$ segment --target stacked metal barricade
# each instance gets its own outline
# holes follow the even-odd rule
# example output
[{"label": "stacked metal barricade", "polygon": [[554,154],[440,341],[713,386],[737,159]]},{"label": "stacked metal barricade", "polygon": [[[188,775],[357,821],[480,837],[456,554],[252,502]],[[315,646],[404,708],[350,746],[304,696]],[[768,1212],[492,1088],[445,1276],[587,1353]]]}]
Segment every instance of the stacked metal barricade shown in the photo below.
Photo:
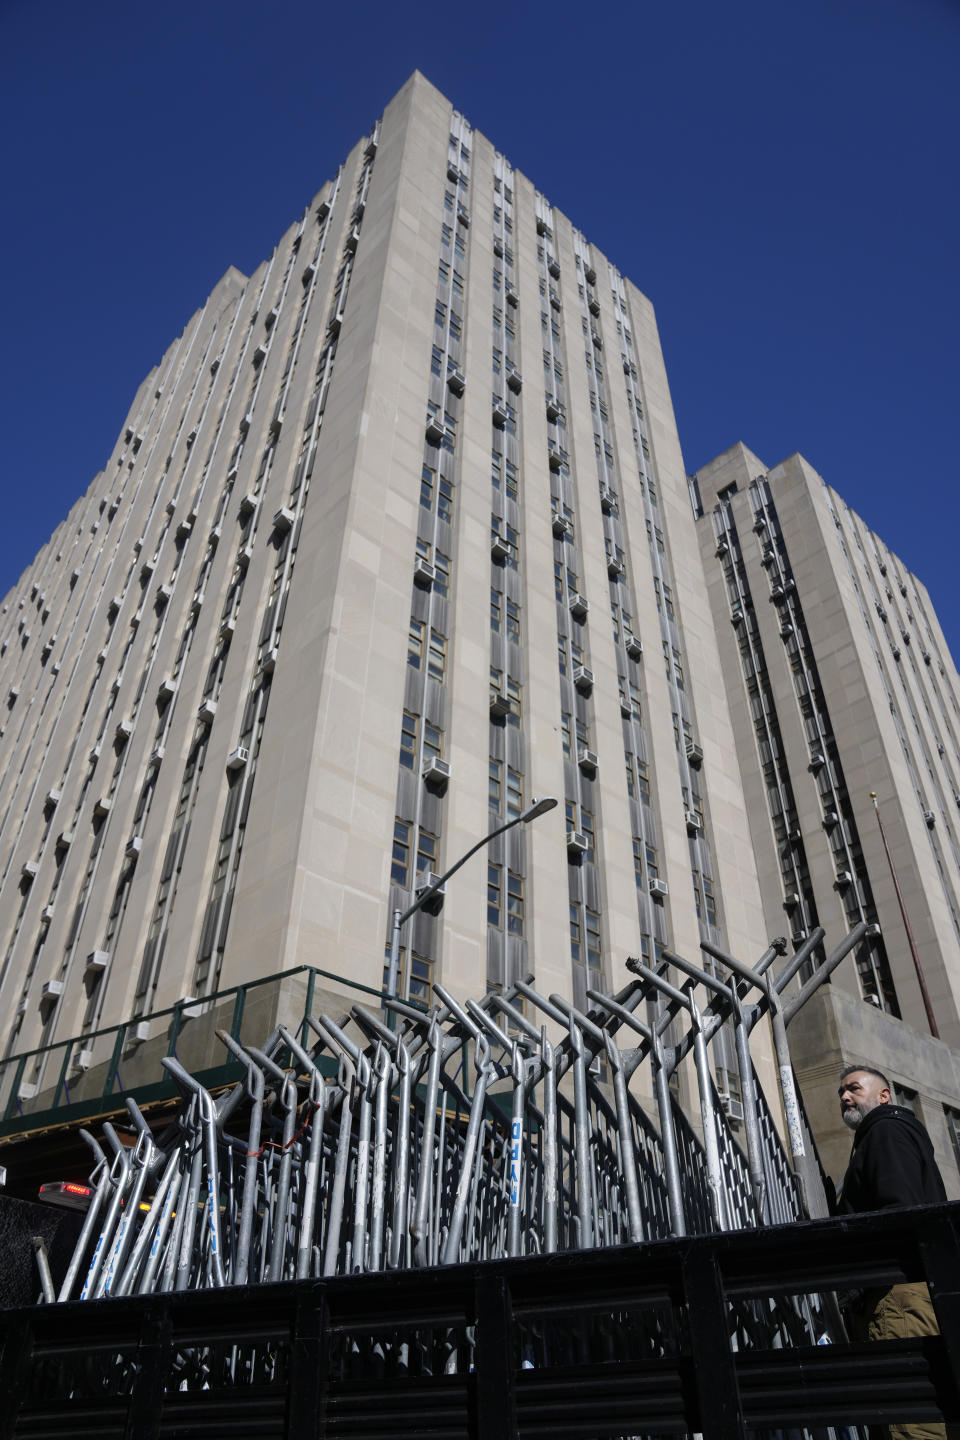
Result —
[{"label": "stacked metal barricade", "polygon": [[[389,1023],[359,1005],[341,1019],[308,1016],[297,1036],[280,1027],[259,1050],[220,1036],[243,1070],[243,1080],[215,1099],[171,1057],[162,1062],[183,1094],[179,1116],[165,1135],[154,1137],[132,1099],[126,1102],[139,1136],[131,1149],[105,1124],[106,1149],[85,1133],[93,1155],[92,1198],[68,1273],[57,1295],[45,1280],[46,1299],[86,1299],[402,1268],[597,1247],[790,1220],[810,1211],[817,1179],[793,1088],[785,1033],[788,1020],[863,934],[860,925],[799,989],[789,984],[824,938],[816,931],[774,978],[771,965],[786,947],[778,940],[752,968],[707,945],[702,968],[670,955],[678,983],[631,959],[631,981],[613,997],[588,991],[586,1011],[524,983],[461,1006],[438,985],[430,1013],[386,1000]],[[772,1018],[793,1157],[785,1156],[749,1057],[749,1031],[768,1013]],[[710,1050],[722,1026],[734,1032],[744,1107],[742,1150],[713,1088]],[[674,1099],[672,1079],[688,1055],[696,1077],[698,1124],[688,1121]],[[644,1066],[651,1068],[644,1104],[637,1081]]]}]

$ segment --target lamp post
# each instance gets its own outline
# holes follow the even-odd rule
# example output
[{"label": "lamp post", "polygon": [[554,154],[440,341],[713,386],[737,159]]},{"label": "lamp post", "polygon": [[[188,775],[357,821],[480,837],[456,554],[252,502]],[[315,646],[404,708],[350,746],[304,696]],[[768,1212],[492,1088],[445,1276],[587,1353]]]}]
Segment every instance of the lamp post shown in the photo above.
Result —
[{"label": "lamp post", "polygon": [[495,838],[521,823],[526,824],[557,806],[557,800],[551,796],[535,801],[524,811],[488,833],[473,845],[454,865],[417,895],[414,901],[405,911],[395,910],[393,914],[389,965],[386,989],[387,997],[396,998],[399,963],[399,940],[402,926],[436,894],[443,888],[447,881],[478,851]]}]

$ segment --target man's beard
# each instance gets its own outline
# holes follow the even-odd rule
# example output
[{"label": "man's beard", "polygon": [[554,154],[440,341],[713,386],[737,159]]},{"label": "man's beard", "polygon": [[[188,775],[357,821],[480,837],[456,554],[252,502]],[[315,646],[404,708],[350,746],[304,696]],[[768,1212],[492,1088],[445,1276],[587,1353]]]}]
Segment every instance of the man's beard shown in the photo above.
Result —
[{"label": "man's beard", "polygon": [[842,1111],[842,1119],[844,1124],[851,1129],[856,1129],[862,1121],[866,1112],[861,1110],[859,1106],[852,1104]]}]

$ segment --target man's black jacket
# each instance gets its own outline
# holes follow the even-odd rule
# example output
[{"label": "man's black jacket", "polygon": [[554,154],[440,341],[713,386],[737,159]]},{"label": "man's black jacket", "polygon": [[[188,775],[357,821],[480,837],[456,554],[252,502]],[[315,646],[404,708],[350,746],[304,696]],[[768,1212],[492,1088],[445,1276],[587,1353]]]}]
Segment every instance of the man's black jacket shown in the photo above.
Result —
[{"label": "man's black jacket", "polygon": [[879,1105],[867,1113],[855,1130],[850,1162],[843,1183],[838,1209],[842,1213],[870,1211],[890,1207],[937,1203],[946,1200],[944,1185],[935,1161],[931,1142],[924,1127],[908,1109],[887,1103]]}]

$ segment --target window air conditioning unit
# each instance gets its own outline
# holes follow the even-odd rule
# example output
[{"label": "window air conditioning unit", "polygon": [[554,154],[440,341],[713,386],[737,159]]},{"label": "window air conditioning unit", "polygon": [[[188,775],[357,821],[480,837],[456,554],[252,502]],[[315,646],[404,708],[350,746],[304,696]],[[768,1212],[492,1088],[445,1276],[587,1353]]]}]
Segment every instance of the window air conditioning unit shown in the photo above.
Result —
[{"label": "window air conditioning unit", "polygon": [[922,813],[922,817],[927,827],[932,829],[935,825],[936,819],[934,812],[930,810],[924,810]]},{"label": "window air conditioning unit", "polygon": [[[445,885],[439,888],[421,908],[427,914],[434,916],[438,915],[442,908],[446,889]],[[416,889],[417,896],[421,895],[441,878],[433,872],[427,872],[423,878],[424,883]]]},{"label": "window air conditioning unit", "polygon": [[563,463],[563,458],[559,450],[556,446],[550,445],[548,451],[548,464],[551,471],[558,472],[561,470]]},{"label": "window air conditioning unit", "polygon": [[800,903],[801,898],[798,892],[792,891],[785,894],[783,904],[783,908],[788,911],[796,908]]},{"label": "window air conditioning unit", "polygon": [[457,212],[457,221],[467,229],[471,222],[470,211],[465,207],[459,205]]},{"label": "window air conditioning unit", "polygon": [[145,1042],[149,1036],[149,1023],[145,1021],[140,1021],[129,1027],[126,1033],[126,1039],[128,1044],[140,1044]]},{"label": "window air conditioning unit", "polygon": [[769,568],[773,566],[775,562],[775,551],[770,547],[766,547],[762,552],[761,559],[761,563],[765,568]]},{"label": "window air conditioning unit", "polygon": [[164,608],[169,602],[172,596],[172,585],[165,583],[158,586],[155,597],[155,603],[158,608]]},{"label": "window air conditioning unit", "polygon": [[448,179],[455,183],[460,179],[460,172],[458,166],[452,161],[448,163],[447,172]]},{"label": "window air conditioning unit", "polygon": [[607,569],[609,578],[615,580],[621,578],[625,572],[625,568],[622,562],[615,556],[610,556],[607,562]]},{"label": "window air conditioning unit", "polygon": [[17,1093],[18,1100],[23,1101],[29,1101],[37,1096],[39,1089],[39,1085],[32,1082],[21,1081]]},{"label": "window air conditioning unit", "polygon": [[219,543],[222,536],[222,524],[219,523],[212,526],[208,536],[208,543],[209,547],[215,549]]},{"label": "window air conditioning unit", "polygon": [[571,527],[568,518],[558,512],[554,512],[552,520],[552,530],[555,537],[559,539],[565,539],[571,534]]},{"label": "window air conditioning unit", "polygon": [[638,636],[629,633],[625,638],[625,646],[628,656],[632,659],[636,661],[642,657],[643,651],[642,642]]},{"label": "window air conditioning unit", "polygon": [[546,394],[546,413],[548,421],[555,422],[558,418],[561,412],[561,405],[554,395]]},{"label": "window air conditioning unit", "polygon": [[853,876],[851,872],[847,870],[841,870],[836,874],[835,884],[836,888],[845,888],[853,882]]},{"label": "window air conditioning unit", "polygon": [[729,551],[729,546],[725,538],[718,541],[715,552],[717,558],[723,558]]},{"label": "window air conditioning unit", "polygon": [[202,1004],[197,1002],[196,997],[189,994],[181,998],[180,1002],[181,1008],[180,1012],[182,1020],[190,1020],[199,1018],[202,1013]]},{"label": "window air conditioning unit", "polygon": [[230,771],[236,771],[242,769],[247,765],[249,758],[249,751],[247,747],[243,746],[238,746],[229,753],[226,762],[226,769]]},{"label": "window air conditioning unit", "polygon": [[887,622],[887,614],[886,610],[880,602],[876,602],[876,609],[879,617],[883,622]]},{"label": "window air conditioning unit", "polygon": [[21,865],[21,879],[29,884],[33,882],[39,870],[39,863],[35,860],[28,860]]},{"label": "window air conditioning unit", "polygon": [[41,909],[40,918],[42,923],[48,924],[52,921],[54,914],[54,905],[51,903],[46,905]]},{"label": "window air conditioning unit", "polygon": [[498,563],[503,563],[512,554],[512,547],[510,542],[503,536],[498,533],[491,536],[491,558]]},{"label": "window air conditioning unit", "polygon": [[553,278],[559,278],[561,271],[559,263],[554,257],[550,257],[548,264],[548,271]]},{"label": "window air conditioning unit", "polygon": [[549,299],[551,307],[559,312],[562,307],[562,303],[559,294],[551,287],[549,291]]},{"label": "window air conditioning unit", "polygon": [[741,606],[737,605],[731,609],[730,615],[731,623],[738,626],[743,620],[743,611]]},{"label": "window air conditioning unit", "polygon": [[441,787],[445,787],[449,780],[452,772],[450,763],[439,757],[431,756],[424,763],[422,770],[422,777],[425,783]]},{"label": "window air conditioning unit", "polygon": [[498,258],[502,258],[504,254],[504,248],[502,240],[498,237],[494,237],[493,246],[494,253]]},{"label": "window air conditioning unit", "polygon": [[288,533],[294,524],[295,518],[294,512],[291,508],[284,506],[277,510],[273,517],[272,524],[274,532],[281,535]]},{"label": "window air conditioning unit", "polygon": [[171,676],[165,676],[161,681],[158,687],[158,700],[165,702],[170,700],[175,696],[178,687],[178,683],[177,679]]},{"label": "window air conditioning unit", "polygon": [[246,571],[252,559],[253,553],[253,547],[248,543],[240,547],[237,553],[236,562],[240,569]]},{"label": "window air conditioning unit", "polygon": [[268,346],[261,342],[255,348],[253,352],[252,359],[254,365],[259,366],[266,357],[268,350]]},{"label": "window air conditioning unit", "polygon": [[824,827],[831,827],[839,823],[839,816],[837,812],[833,810],[828,810],[824,813],[823,820]]},{"label": "window air conditioning unit", "polygon": [[67,850],[72,843],[74,838],[74,832],[72,828],[67,828],[60,832],[57,837],[56,846],[57,850]]},{"label": "window air conditioning unit", "polygon": [[788,622],[781,626],[780,632],[781,638],[785,640],[789,639],[794,633],[794,626]]},{"label": "window air conditioning unit", "polygon": [[703,828],[702,819],[696,811],[690,810],[685,811],[685,822],[687,831],[689,835],[699,834]]},{"label": "window air conditioning unit", "polygon": [[270,646],[262,655],[259,666],[260,673],[265,674],[271,674],[274,672],[278,658],[278,646]]},{"label": "window air conditioning unit", "polygon": [[603,349],[603,340],[597,331],[591,331],[591,339],[592,343],[596,349]]},{"label": "window air conditioning unit", "polygon": [[232,616],[224,619],[219,627],[218,636],[221,641],[229,641],[234,635],[236,628],[236,621]]},{"label": "window air conditioning unit", "polygon": [[590,694],[594,686],[595,680],[593,671],[584,665],[576,665],[573,671],[573,681],[576,688],[583,694]]},{"label": "window air conditioning unit", "polygon": [[303,272],[301,278],[303,286],[308,286],[313,279],[317,268],[315,263],[312,261],[307,264]]},{"label": "window air conditioning unit", "polygon": [[153,768],[159,767],[163,760],[165,755],[165,745],[159,744],[152,749],[148,758],[148,765]]},{"label": "window air conditioning unit", "polygon": [[579,747],[577,753],[577,763],[582,772],[588,775],[594,775],[598,767],[598,758],[595,752],[586,747]]},{"label": "window air conditioning unit", "polygon": [[664,880],[658,877],[651,877],[648,883],[648,887],[650,895],[655,898],[665,898],[669,893],[668,883]]},{"label": "window air conditioning unit", "polygon": [[789,842],[794,844],[799,843],[802,839],[802,831],[799,826],[795,826],[788,831],[787,838]]},{"label": "window air conditioning unit", "polygon": [[801,945],[808,937],[808,932],[804,929],[799,929],[791,933],[792,943],[796,946]]},{"label": "window air conditioning unit", "polygon": [[513,393],[517,394],[522,391],[523,383],[523,378],[521,373],[515,370],[511,370],[507,375],[507,383],[508,387]]},{"label": "window air conditioning unit", "polygon": [[516,308],[519,303],[519,299],[518,292],[512,286],[506,285],[505,290],[507,303],[512,307]]},{"label": "window air conditioning unit", "polygon": [[110,960],[110,953],[103,949],[96,949],[88,954],[85,964],[85,975],[92,976],[103,974],[109,966]]},{"label": "window air conditioning unit", "polygon": [[601,508],[604,514],[609,515],[615,513],[617,506],[617,494],[607,486],[601,485],[600,490],[600,494]]},{"label": "window air conditioning unit", "polygon": [[495,402],[492,411],[492,421],[494,426],[499,429],[503,429],[508,421],[509,417],[508,409],[503,403]]},{"label": "window air conditioning unit", "polygon": [[278,307],[273,307],[268,313],[265,318],[264,321],[265,328],[270,329],[275,323],[279,315],[279,311]]},{"label": "window air conditioning unit", "polygon": [[447,386],[453,394],[459,396],[463,395],[465,388],[465,376],[461,370],[454,368],[449,371],[447,377]]},{"label": "window air conditioning unit", "polygon": [[589,609],[589,601],[581,594],[575,592],[569,596],[568,606],[571,614],[575,619],[582,620],[586,619]]},{"label": "window air conditioning unit", "polygon": [[238,515],[241,520],[247,519],[257,511],[259,504],[259,498],[254,492],[247,492],[240,500],[238,508]]},{"label": "window air conditioning unit", "polygon": [[493,718],[504,718],[512,712],[512,703],[509,698],[497,690],[490,690],[490,713]]},{"label": "window air conditioning unit", "polygon": [[756,516],[753,525],[753,530],[760,535],[767,527],[767,521],[764,515],[761,513]]},{"label": "window air conditioning unit", "polygon": [[568,830],[566,837],[566,845],[568,853],[572,855],[581,855],[586,854],[589,850],[589,841],[586,835],[582,832],[574,830]]},{"label": "window air conditioning unit", "polygon": [[687,761],[692,768],[697,769],[701,767],[703,759],[703,752],[701,747],[693,741],[687,741],[685,745],[685,752]]},{"label": "window air conditioning unit", "polygon": [[81,1049],[73,1053],[71,1060],[71,1067],[74,1071],[85,1072],[90,1068],[93,1062],[94,1054],[92,1049]]},{"label": "window air conditioning unit", "polygon": [[41,1001],[56,1001],[62,996],[64,988],[64,982],[54,979],[44,982],[41,991]]},{"label": "window air conditioning unit", "polygon": [[742,1121],[744,1113],[742,1101],[728,1095],[723,1095],[720,1097],[722,1110],[729,1120]]},{"label": "window air conditioning unit", "polygon": [[901,657],[901,652],[898,646],[894,645],[892,648],[892,656],[895,661],[899,661]]},{"label": "window air conditioning unit", "polygon": [[818,751],[814,751],[811,755],[808,769],[815,772],[821,768],[826,762],[824,754]]},{"label": "window air conditioning unit", "polygon": [[115,732],[115,739],[119,745],[124,745],[130,739],[133,729],[133,722],[129,719],[123,719],[117,724]]},{"label": "window air conditioning unit", "polygon": [[881,928],[879,924],[874,923],[867,926],[864,938],[870,938],[872,939],[879,938],[881,934]]},{"label": "window air conditioning unit", "polygon": [[778,603],[785,599],[785,592],[782,584],[777,583],[772,586],[770,594],[771,602]]},{"label": "window air conditioning unit", "polygon": [[97,799],[93,808],[93,813],[96,818],[104,819],[109,814],[112,808],[112,797],[105,795]]},{"label": "window air conditioning unit", "polygon": [[197,716],[198,721],[208,726],[212,723],[217,711],[217,702],[209,698],[203,699],[198,707]]},{"label": "window air conditioning unit", "polygon": [[113,596],[109,602],[107,608],[107,614],[109,619],[113,619],[119,612],[123,598],[119,596]]},{"label": "window air conditioning unit", "polygon": [[929,651],[924,650],[922,653],[922,657],[925,664],[929,666],[931,663],[931,655]]},{"label": "window air conditioning unit", "polygon": [[596,271],[590,264],[584,267],[584,275],[587,283],[592,285],[596,283]]},{"label": "window air conditioning unit", "polygon": [[428,415],[426,421],[425,433],[427,441],[430,445],[438,445],[442,439],[444,434],[444,424],[434,415]]}]

